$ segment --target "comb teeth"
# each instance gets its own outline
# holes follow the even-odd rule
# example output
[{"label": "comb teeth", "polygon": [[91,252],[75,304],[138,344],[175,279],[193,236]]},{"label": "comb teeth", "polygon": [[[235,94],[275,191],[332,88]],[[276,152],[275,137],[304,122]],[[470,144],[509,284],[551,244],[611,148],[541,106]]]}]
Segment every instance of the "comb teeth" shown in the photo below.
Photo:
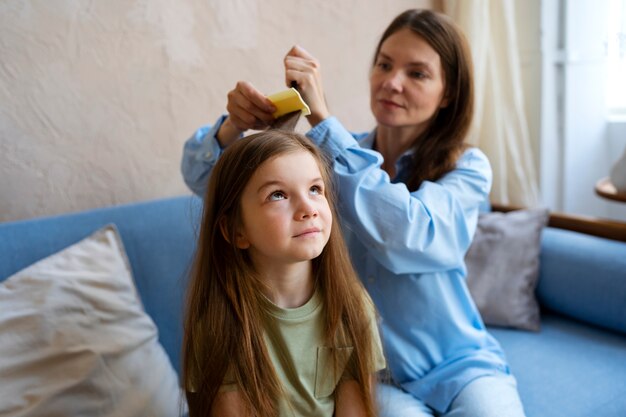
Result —
[{"label": "comb teeth", "polygon": [[302,111],[298,110],[293,112],[285,114],[275,119],[271,126],[272,129],[277,129],[289,131],[294,131],[300,117]]}]

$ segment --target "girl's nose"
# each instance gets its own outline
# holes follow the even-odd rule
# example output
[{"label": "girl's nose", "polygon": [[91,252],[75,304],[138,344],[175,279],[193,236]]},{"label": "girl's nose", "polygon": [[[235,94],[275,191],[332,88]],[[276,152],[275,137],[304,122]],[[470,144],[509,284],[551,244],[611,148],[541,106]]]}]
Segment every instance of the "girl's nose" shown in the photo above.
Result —
[{"label": "girl's nose", "polygon": [[315,206],[309,201],[305,199],[302,199],[299,204],[299,206],[296,212],[296,218],[302,220],[317,217],[318,212]]}]

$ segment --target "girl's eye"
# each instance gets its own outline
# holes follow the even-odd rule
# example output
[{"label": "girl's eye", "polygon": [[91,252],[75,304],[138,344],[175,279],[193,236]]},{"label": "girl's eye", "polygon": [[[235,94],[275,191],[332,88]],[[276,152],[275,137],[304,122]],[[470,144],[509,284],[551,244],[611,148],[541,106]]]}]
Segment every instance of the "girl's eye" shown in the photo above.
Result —
[{"label": "girl's eye", "polygon": [[311,194],[318,195],[323,195],[323,189],[322,187],[318,185],[315,185],[310,188],[310,190]]},{"label": "girl's eye", "polygon": [[426,78],[427,76],[424,72],[416,71],[412,71],[408,74],[411,78],[420,79]]},{"label": "girl's eye", "polygon": [[285,194],[281,191],[275,191],[270,194],[268,198],[271,201],[277,201],[282,200],[286,198]]}]

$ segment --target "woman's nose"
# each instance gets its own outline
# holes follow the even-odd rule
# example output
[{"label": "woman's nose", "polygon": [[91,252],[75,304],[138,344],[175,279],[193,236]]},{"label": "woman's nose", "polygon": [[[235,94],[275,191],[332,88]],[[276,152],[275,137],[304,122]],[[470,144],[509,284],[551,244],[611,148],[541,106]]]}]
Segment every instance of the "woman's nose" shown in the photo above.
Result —
[{"label": "woman's nose", "polygon": [[403,81],[403,76],[401,72],[395,72],[395,71],[387,74],[383,82],[383,88],[390,91],[398,92],[402,91]]}]

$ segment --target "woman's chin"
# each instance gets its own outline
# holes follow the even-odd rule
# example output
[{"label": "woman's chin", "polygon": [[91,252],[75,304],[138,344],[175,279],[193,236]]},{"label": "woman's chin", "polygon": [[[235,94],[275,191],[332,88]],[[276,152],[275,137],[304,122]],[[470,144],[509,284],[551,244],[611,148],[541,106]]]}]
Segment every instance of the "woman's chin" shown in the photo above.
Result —
[{"label": "woman's chin", "polygon": [[393,115],[387,114],[381,114],[383,115],[378,114],[380,115],[375,115],[375,118],[377,122],[377,125],[386,127],[391,128],[402,126],[401,122],[398,119],[398,118]]}]

